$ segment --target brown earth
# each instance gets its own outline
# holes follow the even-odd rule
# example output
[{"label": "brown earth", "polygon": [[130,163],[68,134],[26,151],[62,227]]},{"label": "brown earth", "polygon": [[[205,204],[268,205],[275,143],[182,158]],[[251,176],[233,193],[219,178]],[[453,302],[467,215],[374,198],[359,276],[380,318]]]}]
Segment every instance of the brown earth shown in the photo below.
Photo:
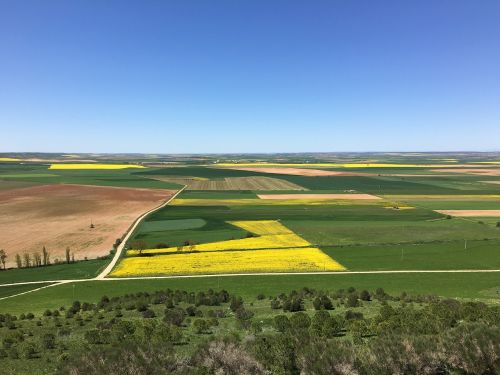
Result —
[{"label": "brown earth", "polygon": [[447,215],[462,217],[500,217],[500,210],[434,210],[437,212]]},{"label": "brown earth", "polygon": [[316,169],[305,168],[283,167],[232,167],[227,169],[233,169],[256,172],[264,173],[293,175],[302,176],[372,176],[377,175],[372,173],[352,172],[347,172],[335,171]]},{"label": "brown earth", "polygon": [[257,194],[260,199],[280,200],[303,199],[327,199],[350,200],[377,200],[382,198],[373,195],[367,194]]},{"label": "brown earth", "polygon": [[[39,186],[6,190],[0,190],[0,247],[6,250],[8,257],[8,265],[15,266],[15,254],[27,252],[40,252],[44,245],[49,251],[53,261],[57,258],[62,259],[66,247],[70,247],[76,259],[91,258],[108,254],[115,240],[124,234],[137,217],[143,213],[159,205],[173,195],[174,191],[159,189],[143,189],[74,185],[43,185]],[[89,228],[92,221],[94,228]]]}]

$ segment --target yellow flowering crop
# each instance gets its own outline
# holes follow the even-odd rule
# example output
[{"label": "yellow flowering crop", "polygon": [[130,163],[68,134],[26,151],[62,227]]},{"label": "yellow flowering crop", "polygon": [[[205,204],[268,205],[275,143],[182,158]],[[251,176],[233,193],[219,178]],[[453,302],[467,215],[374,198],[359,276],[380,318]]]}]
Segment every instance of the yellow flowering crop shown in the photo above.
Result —
[{"label": "yellow flowering crop", "polygon": [[114,169],[137,168],[146,168],[142,165],[128,164],[103,164],[93,163],[89,164],[71,163],[65,163],[63,164],[51,164],[49,169],[71,170],[76,169]]},{"label": "yellow flowering crop", "polygon": [[156,275],[167,274],[171,275],[180,274],[207,274],[230,273],[259,272],[296,272],[319,271],[343,271],[344,267],[316,248],[296,248],[292,249],[262,250],[216,252],[183,253],[158,256],[124,258],[110,275],[118,277]]},{"label": "yellow flowering crop", "polygon": [[142,251],[142,255],[150,255],[137,257],[139,250],[130,250],[126,253],[129,257],[122,260],[111,275],[120,277],[136,275],[225,273],[257,272],[342,271],[344,267],[276,220],[261,220],[259,221],[233,221],[229,223],[260,236],[245,239],[222,241],[197,245],[191,250],[186,246],[182,252],[175,247],[160,249],[147,249]]},{"label": "yellow flowering crop", "polygon": [[[194,246],[193,250],[201,252],[223,251],[232,250],[245,250],[268,249],[291,248],[306,247],[311,245],[310,243],[287,228],[277,221],[269,220],[264,220],[260,221],[234,221],[230,223],[243,229],[258,235],[259,237],[214,242],[197,245]],[[150,249],[142,250],[142,254],[153,254],[174,253],[178,251],[176,246],[162,249]],[[128,250],[127,255],[131,256],[140,254],[138,250]],[[185,247],[183,251],[188,251],[189,247]]]},{"label": "yellow flowering crop", "polygon": [[18,161],[21,159],[14,158],[4,157],[0,157],[0,162],[16,161]]}]

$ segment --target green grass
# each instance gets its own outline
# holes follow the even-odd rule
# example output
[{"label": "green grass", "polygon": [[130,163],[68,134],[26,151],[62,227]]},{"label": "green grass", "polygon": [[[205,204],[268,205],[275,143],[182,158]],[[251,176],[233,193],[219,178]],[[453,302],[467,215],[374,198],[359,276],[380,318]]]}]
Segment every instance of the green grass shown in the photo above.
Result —
[{"label": "green grass", "polygon": [[132,173],[135,170],[48,170],[47,166],[31,165],[19,165],[9,168],[0,168],[0,179],[11,181],[18,181],[35,183],[54,184],[66,183],[67,184],[78,184],[104,186],[109,186],[139,188],[179,189],[182,186],[175,184],[156,180]]},{"label": "green grass", "polygon": [[[192,191],[184,190],[179,196],[179,198],[188,199],[234,199],[257,198],[257,194],[255,192],[242,190],[243,191],[201,191],[203,190],[196,191]],[[281,190],[279,193],[283,193]],[[261,193],[259,190],[259,194]]]},{"label": "green grass", "polygon": [[164,175],[181,177],[185,176],[206,178],[211,179],[230,177],[264,176],[269,176],[268,174],[248,171],[244,171],[228,169],[222,169],[193,166],[194,167],[173,167],[169,168],[153,169],[146,171],[135,172],[134,174],[145,175],[143,176],[154,175]]},{"label": "green grass", "polygon": [[147,221],[141,224],[139,231],[142,233],[147,233],[151,232],[164,231],[179,230],[199,228],[206,225],[206,221],[202,219],[193,218],[193,219],[166,220],[151,221]]},{"label": "green grass", "polygon": [[104,267],[110,260],[89,260],[87,261],[80,261],[73,264],[60,264],[43,267],[22,269],[8,269],[10,270],[0,272],[0,284],[5,284],[21,282],[40,281],[46,281],[65,279],[82,279],[95,277]]},{"label": "green grass", "polygon": [[361,244],[413,243],[418,242],[441,241],[471,239],[500,238],[500,228],[493,228],[471,221],[458,218],[426,221],[422,220],[418,221],[370,220],[343,221],[339,220],[311,220],[298,220],[288,219],[284,221],[285,225],[312,243],[321,246],[331,246]]},{"label": "green grass", "polygon": [[335,290],[352,286],[358,289],[364,289],[373,290],[382,286],[389,294],[397,295],[404,291],[413,294],[430,294],[448,297],[467,298],[499,298],[495,292],[500,285],[500,279],[498,273],[429,273],[425,274],[372,274],[302,275],[282,276],[276,275],[215,277],[205,278],[194,278],[134,280],[86,281],[77,283],[60,285],[44,289],[40,291],[2,301],[0,305],[0,313],[8,313],[17,314],[30,311],[40,313],[48,308],[53,309],[69,305],[75,300],[91,302],[97,302],[104,294],[109,297],[132,293],[152,291],[169,288],[193,291],[206,290],[210,288],[217,289],[225,289],[232,293],[240,295],[246,298],[255,298],[258,294],[275,295],[304,287],[326,290]]},{"label": "green grass", "polygon": [[406,201],[404,202],[410,205],[435,210],[496,210],[500,209],[500,199],[496,200],[470,201],[461,201],[445,200],[411,201]]},{"label": "green grass", "polygon": [[467,241],[467,249],[465,249],[465,241],[454,241],[442,243],[415,244],[366,246],[322,247],[323,251],[346,267],[349,271],[398,270],[429,270],[500,269],[500,240],[491,240],[489,241]]},{"label": "green grass", "polygon": [[25,292],[47,285],[49,285],[49,283],[38,283],[36,284],[9,286],[0,287],[0,298],[6,297]]}]

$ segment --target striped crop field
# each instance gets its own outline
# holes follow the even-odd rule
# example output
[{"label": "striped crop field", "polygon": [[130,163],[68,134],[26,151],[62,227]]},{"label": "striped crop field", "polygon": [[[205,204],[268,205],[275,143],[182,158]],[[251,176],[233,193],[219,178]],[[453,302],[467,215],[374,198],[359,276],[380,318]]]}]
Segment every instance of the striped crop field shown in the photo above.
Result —
[{"label": "striped crop field", "polygon": [[307,190],[307,189],[294,183],[281,179],[262,176],[240,177],[228,177],[221,179],[205,179],[194,177],[186,177],[182,178],[178,177],[162,176],[153,176],[154,178],[162,181],[171,182],[187,186],[186,190],[230,190],[257,190],[266,191],[281,190],[285,191],[292,190]]}]

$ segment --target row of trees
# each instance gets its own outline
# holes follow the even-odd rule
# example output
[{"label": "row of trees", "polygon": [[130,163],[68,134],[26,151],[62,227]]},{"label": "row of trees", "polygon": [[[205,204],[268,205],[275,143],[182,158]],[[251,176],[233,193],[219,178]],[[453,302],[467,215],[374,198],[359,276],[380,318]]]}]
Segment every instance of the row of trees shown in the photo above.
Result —
[{"label": "row of trees", "polygon": [[[22,254],[15,254],[15,261],[18,268],[26,268],[47,266],[51,264],[51,255],[44,245],[41,252],[36,252],[30,253],[26,252]],[[68,246],[65,251],[65,263],[69,264],[75,262],[75,255],[71,251],[71,250]],[[0,262],[4,271],[6,268],[6,261],[8,257],[7,253],[4,249],[0,249]],[[58,264],[62,262],[62,261],[55,257],[54,263]]]},{"label": "row of trees", "polygon": [[[131,248],[138,251],[140,256],[141,254],[142,256],[142,251],[148,248],[148,245],[146,241],[142,240],[138,239],[140,240],[134,240],[131,244]],[[196,243],[194,241],[188,240],[181,245],[179,245],[175,248],[177,248],[177,252],[183,252],[184,250],[189,251],[194,251],[196,247]],[[165,243],[159,243],[154,247],[159,249],[163,248],[167,248],[170,247],[169,244]]]}]

